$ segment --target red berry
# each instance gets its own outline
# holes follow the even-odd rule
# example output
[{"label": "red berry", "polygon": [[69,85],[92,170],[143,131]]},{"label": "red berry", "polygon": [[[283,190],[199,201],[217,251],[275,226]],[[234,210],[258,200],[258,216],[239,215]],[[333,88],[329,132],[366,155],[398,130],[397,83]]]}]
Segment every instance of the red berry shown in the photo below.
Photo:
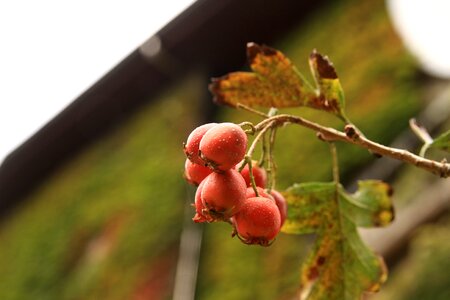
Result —
[{"label": "red berry", "polygon": [[[259,187],[257,187],[257,190],[260,197],[268,198],[273,200],[273,197],[266,192],[263,188]],[[253,188],[252,187],[248,187],[246,191],[246,198],[250,198],[257,197],[255,192]]]},{"label": "red berry", "polygon": [[[256,161],[252,161],[252,172],[255,182],[256,186],[264,188],[266,187],[267,177],[267,175],[265,169],[261,167],[259,167]],[[241,173],[246,182],[247,186],[251,186],[251,184],[249,168],[248,164],[242,169]]]},{"label": "red berry", "polygon": [[240,173],[233,169],[231,169],[220,173],[212,173],[204,180],[205,182],[201,195],[204,205],[212,216],[217,220],[227,220],[239,210],[243,201],[246,199],[246,187],[245,182]]},{"label": "red berry", "polygon": [[222,171],[231,169],[244,158],[247,146],[247,137],[242,128],[235,124],[231,123],[220,123],[206,132],[200,142],[199,149],[203,160],[206,161],[211,168]]},{"label": "red berry", "polygon": [[194,185],[199,185],[211,172],[212,174],[212,170],[207,167],[191,162],[189,159],[186,159],[185,166],[185,179],[190,183]]},{"label": "red berry", "polygon": [[276,190],[272,190],[271,193],[270,193],[274,200],[280,212],[281,220],[281,227],[284,223],[287,215],[287,203],[283,195],[277,191]]},{"label": "red berry", "polygon": [[201,140],[206,132],[217,124],[218,123],[209,123],[200,126],[193,130],[188,137],[188,138],[184,146],[184,151],[188,159],[197,164],[204,165],[205,163],[199,156],[199,145]]},{"label": "red berry", "polygon": [[236,230],[243,242],[249,244],[258,244],[264,246],[268,246],[270,243],[280,231],[281,223],[281,219],[279,210],[274,201],[270,199],[262,197],[254,197],[246,199],[238,213],[234,215],[234,221],[236,228]]},{"label": "red berry", "polygon": [[206,209],[201,198],[201,195],[204,184],[205,181],[202,181],[198,187],[195,196],[195,205],[196,213],[192,220],[197,223],[209,222],[213,221],[213,218],[208,214]]}]

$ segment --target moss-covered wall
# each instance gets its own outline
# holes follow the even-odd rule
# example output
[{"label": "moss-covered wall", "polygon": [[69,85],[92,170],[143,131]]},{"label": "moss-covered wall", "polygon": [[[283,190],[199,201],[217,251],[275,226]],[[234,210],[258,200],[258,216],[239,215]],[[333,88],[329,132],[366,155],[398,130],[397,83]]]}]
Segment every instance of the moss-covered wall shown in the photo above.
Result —
[{"label": "moss-covered wall", "polygon": [[[160,97],[159,101],[144,108],[131,120],[111,134],[90,147],[56,172],[0,225],[0,299],[169,299],[171,295],[185,200],[189,194],[182,178],[183,158],[181,143],[195,124],[195,110],[205,87],[192,75]],[[315,15],[302,26],[276,45],[292,59],[304,73],[308,73],[307,58],[313,48],[329,55],[338,70],[347,98],[348,115],[370,138],[386,143],[407,125],[407,119],[420,108],[421,85],[415,80],[416,68],[390,26],[382,1],[340,1],[332,4]],[[198,281],[197,299],[290,299],[297,288],[300,259],[307,250],[310,237],[281,236],[270,248],[248,247],[229,237],[231,229],[225,224],[212,224],[205,227]],[[283,189],[294,182],[309,180],[327,180],[331,177],[327,146],[316,139],[312,133],[301,128],[280,129],[275,158],[279,167],[279,187]],[[340,145],[343,173],[372,159],[366,151]],[[309,109],[294,109],[289,111],[330,125],[343,126],[337,120]],[[223,109],[220,115],[221,120],[240,122],[254,117],[246,113]]]},{"label": "moss-covered wall", "polygon": [[[195,78],[180,84],[175,90],[164,95],[157,104],[150,105],[138,113],[135,118],[76,157],[52,176],[1,225],[0,233],[0,299],[126,299],[157,279],[165,296],[170,295],[184,205],[186,198],[186,188],[182,180],[183,158],[181,154],[181,142],[194,124],[195,110],[200,88]],[[183,105],[190,102],[191,106]]]}]

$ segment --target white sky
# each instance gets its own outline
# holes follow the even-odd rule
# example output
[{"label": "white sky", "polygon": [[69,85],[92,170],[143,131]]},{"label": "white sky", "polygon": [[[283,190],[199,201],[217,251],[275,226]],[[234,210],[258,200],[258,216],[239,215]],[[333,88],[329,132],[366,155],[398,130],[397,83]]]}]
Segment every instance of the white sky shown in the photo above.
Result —
[{"label": "white sky", "polygon": [[0,164],[5,156],[28,138],[66,106],[142,43],[192,3],[195,0],[173,0],[169,1],[143,0],[134,1],[116,0],[86,0],[68,1],[46,0],[37,1],[29,0],[0,1]]},{"label": "white sky", "polygon": [[394,24],[397,30],[401,35],[405,44],[416,57],[422,65],[425,71],[434,76],[446,78],[450,78],[450,0],[387,0],[387,5],[390,13],[393,18]]}]

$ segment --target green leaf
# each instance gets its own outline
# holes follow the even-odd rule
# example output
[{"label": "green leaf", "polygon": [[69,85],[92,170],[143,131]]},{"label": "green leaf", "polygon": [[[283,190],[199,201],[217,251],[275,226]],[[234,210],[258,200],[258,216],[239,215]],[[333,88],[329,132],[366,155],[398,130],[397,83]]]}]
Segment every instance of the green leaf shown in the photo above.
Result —
[{"label": "green leaf", "polygon": [[278,107],[276,108],[302,106],[310,104],[315,96],[314,92],[310,85],[305,81],[289,59],[279,51],[264,45],[260,45],[250,42],[247,46],[247,55],[250,66],[253,72],[238,72],[230,73],[222,77],[213,79],[209,88],[214,95],[214,101],[218,103],[236,107],[238,103],[253,107],[257,106],[264,107]]},{"label": "green leaf", "polygon": [[[393,217],[390,198],[391,190],[387,184],[377,181],[361,181],[358,191],[353,194],[348,194],[341,186],[334,183],[313,183],[297,184],[288,189],[284,194],[288,203],[288,217],[281,231],[294,234],[315,233],[317,237],[312,253],[303,266],[302,271],[301,289],[302,299],[314,300],[319,299],[359,299],[364,291],[376,291],[387,278],[387,273],[383,260],[364,245],[357,231],[357,225],[368,226],[386,225]],[[389,213],[390,217],[385,214]]]},{"label": "green leaf", "polygon": [[429,147],[437,148],[445,151],[450,152],[450,130],[449,130],[438,137],[431,143]]},{"label": "green leaf", "polygon": [[387,184],[383,182],[375,180],[368,180],[358,182],[359,189],[355,193],[351,195],[342,190],[341,193],[341,205],[343,213],[358,226],[363,227],[386,226],[392,222],[394,215],[393,206],[390,197],[392,194],[392,188]]},{"label": "green leaf", "polygon": [[345,116],[344,112],[345,100],[344,93],[335,69],[333,65],[328,58],[323,56],[314,49],[309,58],[310,67],[318,88],[317,95],[311,103],[312,107],[330,112],[340,117],[345,121]]},{"label": "green leaf", "polygon": [[323,183],[309,182],[311,183],[296,184],[291,187],[284,195],[289,207],[288,211],[288,215],[282,229],[284,233],[297,234],[303,234],[316,232],[320,228],[323,226],[323,213],[329,209],[328,200],[333,197],[335,193],[335,183]]}]

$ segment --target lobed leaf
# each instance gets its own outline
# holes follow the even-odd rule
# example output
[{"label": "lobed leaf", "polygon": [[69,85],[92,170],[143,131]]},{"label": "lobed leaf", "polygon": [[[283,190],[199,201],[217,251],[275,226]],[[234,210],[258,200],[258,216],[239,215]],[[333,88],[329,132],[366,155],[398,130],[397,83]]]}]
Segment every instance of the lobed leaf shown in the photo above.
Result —
[{"label": "lobed leaf", "polygon": [[[334,183],[315,183],[295,184],[284,193],[289,206],[287,219],[282,229],[283,232],[297,234],[309,233],[314,232],[317,237],[312,253],[302,268],[301,293],[301,299],[359,299],[364,291],[376,291],[387,278],[387,273],[383,260],[364,245],[357,231],[357,225],[368,226],[375,226],[384,225],[392,220],[392,207],[390,199],[390,187],[386,184],[379,181],[361,181],[358,191],[353,194],[348,194],[341,186]],[[378,217],[388,212],[391,213],[391,217]]]},{"label": "lobed leaf", "polygon": [[442,134],[438,137],[431,143],[429,147],[431,147],[443,150],[449,152],[450,152],[450,130]]},{"label": "lobed leaf", "polygon": [[311,102],[315,95],[313,90],[296,69],[290,60],[279,51],[269,47],[252,43],[247,44],[247,53],[248,61],[253,72],[238,72],[230,73],[222,77],[213,79],[209,87],[214,96],[214,102],[236,107],[238,103],[253,107],[257,106],[264,107],[278,107],[276,108],[303,106]]},{"label": "lobed leaf", "polygon": [[358,190],[352,195],[347,193],[342,189],[341,194],[342,198],[341,205],[342,212],[358,226],[363,227],[385,226],[391,223],[394,217],[394,210],[390,198],[392,194],[392,188],[387,184],[381,181],[375,180],[358,181]]},{"label": "lobed leaf", "polygon": [[283,194],[288,204],[288,214],[282,229],[283,232],[293,234],[304,234],[316,232],[323,224],[324,220],[324,214],[328,209],[328,202],[335,192],[335,184],[331,183],[309,182],[311,183],[295,184]]},{"label": "lobed leaf", "polygon": [[215,102],[235,107],[241,104],[251,107],[278,107],[276,108],[306,106],[335,114],[343,120],[347,120],[344,113],[344,107],[345,103],[343,90],[334,67],[328,59],[314,50],[309,59],[311,69],[317,86],[316,90],[309,84],[286,56],[279,51],[264,45],[249,43],[247,47],[247,53],[248,61],[253,72],[238,72],[230,73],[222,77],[212,79],[209,89],[213,93]]}]

